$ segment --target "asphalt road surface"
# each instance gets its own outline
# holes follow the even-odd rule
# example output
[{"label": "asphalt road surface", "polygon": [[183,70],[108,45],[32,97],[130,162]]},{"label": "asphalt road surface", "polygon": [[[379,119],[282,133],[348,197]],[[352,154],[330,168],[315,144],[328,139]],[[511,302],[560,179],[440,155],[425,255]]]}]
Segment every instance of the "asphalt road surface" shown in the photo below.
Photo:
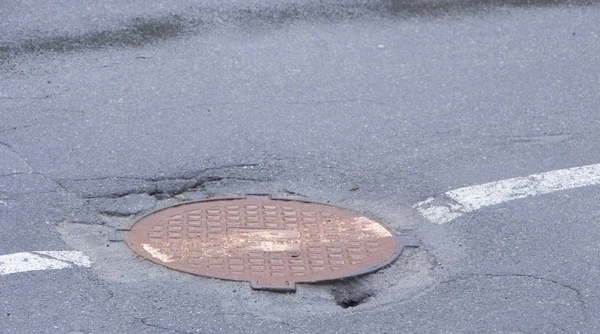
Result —
[{"label": "asphalt road surface", "polygon": [[[261,333],[265,332],[396,333],[599,333],[600,329],[600,184],[595,165],[600,162],[600,6],[594,1],[453,1],[449,0],[387,1],[156,1],[35,1],[3,0],[0,7],[0,333]],[[406,250],[394,264],[371,275],[340,282],[298,286],[296,294],[253,291],[247,283],[204,278],[173,272],[135,256],[124,243],[107,240],[116,227],[128,227],[146,212],[183,201],[249,193],[262,193],[334,204],[374,217],[399,234],[414,235],[422,246]]]}]

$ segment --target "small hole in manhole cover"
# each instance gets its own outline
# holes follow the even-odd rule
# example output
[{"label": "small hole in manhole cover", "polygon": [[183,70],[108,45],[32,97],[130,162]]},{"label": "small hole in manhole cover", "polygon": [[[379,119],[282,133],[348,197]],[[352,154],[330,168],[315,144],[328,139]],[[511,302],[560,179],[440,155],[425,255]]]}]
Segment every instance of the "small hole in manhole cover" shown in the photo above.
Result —
[{"label": "small hole in manhole cover", "polygon": [[397,258],[404,247],[418,245],[408,238],[396,236],[382,224],[360,214],[333,206],[302,201],[275,199],[265,196],[249,196],[245,198],[212,200],[187,203],[166,208],[150,214],[138,220],[124,238],[134,252],[151,261],[172,269],[196,275],[233,280],[249,281],[254,289],[293,291],[296,283],[309,283],[351,277],[376,271]]}]

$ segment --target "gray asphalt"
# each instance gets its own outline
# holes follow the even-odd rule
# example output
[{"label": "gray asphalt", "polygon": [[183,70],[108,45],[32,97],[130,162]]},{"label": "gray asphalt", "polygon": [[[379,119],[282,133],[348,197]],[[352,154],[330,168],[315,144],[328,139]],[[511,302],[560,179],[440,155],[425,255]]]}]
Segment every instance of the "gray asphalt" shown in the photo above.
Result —
[{"label": "gray asphalt", "polygon": [[[564,168],[599,163],[600,131],[600,6],[594,1],[251,1],[182,1],[166,4],[156,1],[37,2],[9,0],[0,6],[0,254],[40,250],[80,250],[91,256],[93,267],[31,272],[0,276],[0,333],[320,332],[547,333],[600,333],[600,187],[595,186],[519,200],[479,210],[442,226],[426,221],[412,206],[418,202],[454,188]],[[417,236],[422,247],[406,250],[395,263],[377,273],[352,280],[316,285],[299,285],[295,295],[250,290],[249,284],[202,278],[169,271],[134,256],[123,243],[107,241],[113,228],[130,226],[141,214],[190,199],[265,192],[279,197],[308,199],[338,205],[377,218],[398,233]]]}]

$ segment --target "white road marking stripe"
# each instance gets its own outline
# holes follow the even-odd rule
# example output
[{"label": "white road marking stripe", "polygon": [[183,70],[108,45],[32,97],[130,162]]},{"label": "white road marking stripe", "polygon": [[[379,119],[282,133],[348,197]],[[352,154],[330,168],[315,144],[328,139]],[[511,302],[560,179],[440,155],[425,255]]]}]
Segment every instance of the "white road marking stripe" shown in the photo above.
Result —
[{"label": "white road marking stripe", "polygon": [[77,251],[36,251],[34,252],[24,252],[2,255],[0,255],[0,275],[6,275],[16,273],[29,271],[44,270],[61,269],[70,268],[74,266],[91,267],[91,261],[84,253]]},{"label": "white road marking stripe", "polygon": [[531,196],[546,194],[558,191],[600,184],[600,164],[576,167],[509,179],[477,185],[456,189],[418,203],[414,207],[426,218],[432,222],[439,224],[447,223],[467,213],[472,212],[481,208]]}]

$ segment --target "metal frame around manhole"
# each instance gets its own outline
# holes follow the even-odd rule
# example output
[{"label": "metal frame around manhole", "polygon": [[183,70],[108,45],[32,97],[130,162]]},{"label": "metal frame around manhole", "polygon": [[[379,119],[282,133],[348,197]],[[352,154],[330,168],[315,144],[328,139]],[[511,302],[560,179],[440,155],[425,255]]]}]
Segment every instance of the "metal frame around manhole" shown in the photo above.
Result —
[{"label": "metal frame around manhole", "polygon": [[405,247],[418,247],[418,243],[410,237],[396,235],[381,223],[356,212],[327,204],[298,200],[275,198],[268,196],[249,195],[245,197],[219,198],[183,203],[157,210],[142,217],[125,232],[124,240],[135,253],[155,263],[171,269],[195,275],[240,281],[250,281],[252,289],[295,291],[295,283],[312,283],[339,279],[367,274],[378,270],[394,261]]}]

